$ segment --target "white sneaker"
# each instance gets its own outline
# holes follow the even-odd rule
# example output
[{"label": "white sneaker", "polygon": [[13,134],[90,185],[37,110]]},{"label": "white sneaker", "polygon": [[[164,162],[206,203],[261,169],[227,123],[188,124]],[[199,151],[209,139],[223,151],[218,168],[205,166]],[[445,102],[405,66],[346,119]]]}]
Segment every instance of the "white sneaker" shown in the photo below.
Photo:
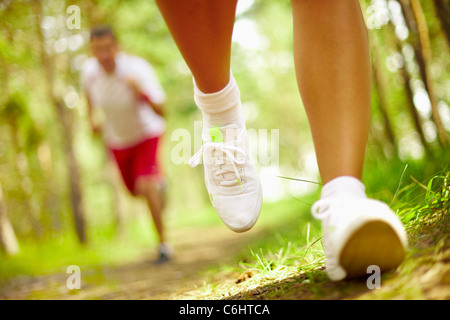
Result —
[{"label": "white sneaker", "polygon": [[248,230],[256,223],[261,209],[262,201],[262,189],[258,175],[249,155],[247,134],[245,128],[241,129],[236,125],[233,124],[222,127],[215,127],[203,131],[203,145],[199,151],[190,159],[190,165],[193,167],[199,164],[203,161],[206,187],[210,197],[211,203],[224,223],[232,230],[236,232],[243,232]]},{"label": "white sneaker", "polygon": [[323,243],[326,259],[326,268],[329,278],[334,281],[366,275],[368,266],[373,265],[379,266],[381,271],[386,271],[395,268],[402,262],[407,250],[407,237],[402,224],[396,215],[385,203],[375,200],[364,198],[337,197],[317,201],[312,208],[312,213],[315,218],[322,220]]},{"label": "white sneaker", "polygon": [[163,264],[170,261],[171,257],[173,253],[173,248],[169,245],[166,243],[160,243],[158,249],[159,252],[157,260],[155,261],[157,265],[158,264]]}]

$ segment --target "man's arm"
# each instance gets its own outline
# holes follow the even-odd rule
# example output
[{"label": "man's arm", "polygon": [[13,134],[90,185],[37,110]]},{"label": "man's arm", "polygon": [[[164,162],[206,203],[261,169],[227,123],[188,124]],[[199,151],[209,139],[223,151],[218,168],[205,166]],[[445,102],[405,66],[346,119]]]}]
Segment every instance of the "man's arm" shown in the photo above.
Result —
[{"label": "man's arm", "polygon": [[126,79],[127,83],[134,92],[138,100],[141,100],[147,102],[151,108],[152,108],[155,113],[163,117],[164,115],[164,104],[154,102],[146,93],[142,91],[138,84],[134,79],[130,78]]},{"label": "man's arm", "polygon": [[164,117],[164,104],[161,104],[153,102],[150,99],[146,94],[142,93],[141,92],[140,98],[141,96],[141,99],[147,102],[151,107],[154,111],[154,112],[162,117]]},{"label": "man's arm", "polygon": [[101,130],[99,126],[94,123],[93,114],[93,108],[91,100],[88,92],[86,92],[86,98],[88,106],[88,118],[91,129],[93,133],[94,134],[96,135],[101,133]]}]

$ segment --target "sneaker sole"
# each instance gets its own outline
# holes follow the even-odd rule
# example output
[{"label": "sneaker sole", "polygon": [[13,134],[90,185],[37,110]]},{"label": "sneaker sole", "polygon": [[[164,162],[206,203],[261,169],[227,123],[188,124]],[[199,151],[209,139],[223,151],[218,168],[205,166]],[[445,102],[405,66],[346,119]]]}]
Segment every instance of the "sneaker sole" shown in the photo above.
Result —
[{"label": "sneaker sole", "polygon": [[229,225],[225,223],[228,227],[228,228],[237,233],[242,233],[247,231],[251,229],[256,223],[259,218],[262,207],[262,204],[263,192],[261,183],[259,183],[259,191],[257,200],[257,204],[255,210],[253,214],[253,218],[250,223],[249,222],[246,226],[240,227],[234,227]]},{"label": "sneaker sole", "polygon": [[400,265],[404,258],[406,253],[401,241],[396,233],[391,226],[385,222],[376,220],[367,223],[355,231],[345,245],[340,255],[340,264],[347,274],[346,278],[352,278],[367,275],[367,268],[371,265],[375,265],[379,267],[381,271],[387,271],[395,268]]}]

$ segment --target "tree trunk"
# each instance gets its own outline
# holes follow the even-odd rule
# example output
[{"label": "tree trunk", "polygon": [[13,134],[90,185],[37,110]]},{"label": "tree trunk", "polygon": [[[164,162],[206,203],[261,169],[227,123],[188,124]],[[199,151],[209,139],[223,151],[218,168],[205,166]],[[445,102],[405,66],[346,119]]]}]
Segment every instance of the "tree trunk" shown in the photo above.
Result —
[{"label": "tree trunk", "polygon": [[410,84],[411,83],[411,79],[409,74],[404,65],[400,70],[401,76],[402,76],[407,98],[409,110],[411,115],[413,119],[414,125],[416,131],[419,135],[420,139],[426,153],[430,154],[431,152],[428,145],[428,142],[426,141],[422,125],[422,120],[415,106],[414,101],[414,94]]},{"label": "tree trunk", "polygon": [[[382,74],[378,71],[379,65],[379,59],[377,51],[377,42],[372,47],[372,66],[373,84],[378,96],[379,103],[378,106],[382,116],[386,135],[396,155],[398,153],[396,140],[393,131],[391,122],[389,118],[387,110],[388,108],[386,100],[385,87],[385,82],[382,78]],[[373,40],[373,37],[370,38]]]},{"label": "tree trunk", "polygon": [[[32,201],[33,183],[29,176],[29,167],[28,160],[25,154],[21,149],[19,144],[17,124],[14,120],[10,122],[10,128],[12,144],[13,148],[14,148],[16,161],[15,166],[18,175],[20,179],[18,182],[21,187],[23,194],[24,199],[22,200],[25,207],[24,217],[28,219],[32,228],[33,233],[39,238],[43,236],[43,229],[38,217],[40,215]],[[19,232],[20,235],[20,229]]]},{"label": "tree trunk", "polygon": [[[414,127],[419,136],[422,145],[426,153],[430,155],[431,151],[423,130],[423,125],[422,120],[414,103],[414,93],[411,87],[411,78],[409,74],[405,64],[399,69],[402,77],[408,104],[409,114],[410,112],[414,125]],[[395,34],[395,45],[398,52],[402,52],[402,44],[399,38]],[[392,22],[389,23],[393,30],[393,26]]]},{"label": "tree trunk", "polygon": [[106,153],[105,166],[105,181],[111,191],[111,195],[113,199],[112,203],[115,216],[116,233],[119,238],[125,235],[124,230],[125,212],[124,214],[123,202],[120,195],[121,191],[119,187],[118,183],[121,183],[120,178],[118,175],[117,169],[115,165]]},{"label": "tree trunk", "polygon": [[70,198],[71,207],[75,225],[77,235],[79,240],[82,244],[87,242],[85,217],[83,203],[82,199],[81,182],[78,163],[76,157],[73,146],[71,123],[67,118],[66,106],[61,100],[53,101],[57,110],[58,118],[61,123],[65,152],[67,159],[67,166],[69,170],[69,176]]},{"label": "tree trunk", "polygon": [[450,48],[450,1],[438,0],[434,0],[434,5],[435,11],[439,21],[440,21],[441,28],[445,37],[447,41],[447,44]]},{"label": "tree trunk", "polygon": [[425,18],[420,2],[417,0],[409,0],[411,7],[415,23],[416,23],[419,40],[419,44],[422,58],[423,58],[422,76],[430,99],[432,112],[432,117],[436,127],[439,142],[444,148],[448,147],[448,136],[441,119],[438,108],[438,99],[435,92],[434,84],[431,77],[430,66],[430,62],[432,54],[429,37],[427,24]]},{"label": "tree trunk", "polygon": [[19,251],[19,247],[15,233],[13,228],[7,216],[6,207],[3,201],[3,196],[2,189],[0,183],[0,247],[6,254],[11,255],[16,255]]},{"label": "tree trunk", "polygon": [[57,118],[61,126],[62,134],[62,139],[65,151],[66,159],[66,166],[68,170],[70,197],[70,202],[77,235],[80,243],[83,244],[87,242],[85,215],[83,206],[79,168],[73,146],[72,131],[72,126],[67,109],[62,99],[57,97],[53,91],[54,83],[54,72],[52,60],[45,50],[45,40],[41,29],[42,9],[42,1],[36,0],[33,1],[36,19],[36,25],[38,36],[40,43],[42,65],[45,73],[45,80],[47,84],[48,96],[55,109]]}]

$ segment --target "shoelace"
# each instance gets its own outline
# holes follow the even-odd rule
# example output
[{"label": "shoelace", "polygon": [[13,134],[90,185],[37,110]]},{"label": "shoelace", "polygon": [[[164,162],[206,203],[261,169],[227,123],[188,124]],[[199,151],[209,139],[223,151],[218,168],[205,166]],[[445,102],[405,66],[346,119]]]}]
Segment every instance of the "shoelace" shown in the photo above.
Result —
[{"label": "shoelace", "polygon": [[[221,175],[223,176],[227,173],[234,173],[236,179],[229,179],[218,182],[220,184],[226,186],[232,186],[237,184],[241,184],[241,176],[238,168],[236,164],[244,164],[247,158],[245,151],[241,148],[234,145],[234,142],[205,142],[198,152],[193,155],[189,161],[190,166],[194,167],[200,164],[203,156],[204,152],[211,152],[208,154],[212,154],[213,150],[215,155],[210,157],[214,158],[214,166],[220,168],[213,173],[217,176]],[[218,151],[220,155],[226,155],[224,162],[222,156],[218,156]],[[242,136],[242,131],[238,137],[237,141],[239,141]],[[235,156],[233,152],[236,152],[237,156]]]}]

